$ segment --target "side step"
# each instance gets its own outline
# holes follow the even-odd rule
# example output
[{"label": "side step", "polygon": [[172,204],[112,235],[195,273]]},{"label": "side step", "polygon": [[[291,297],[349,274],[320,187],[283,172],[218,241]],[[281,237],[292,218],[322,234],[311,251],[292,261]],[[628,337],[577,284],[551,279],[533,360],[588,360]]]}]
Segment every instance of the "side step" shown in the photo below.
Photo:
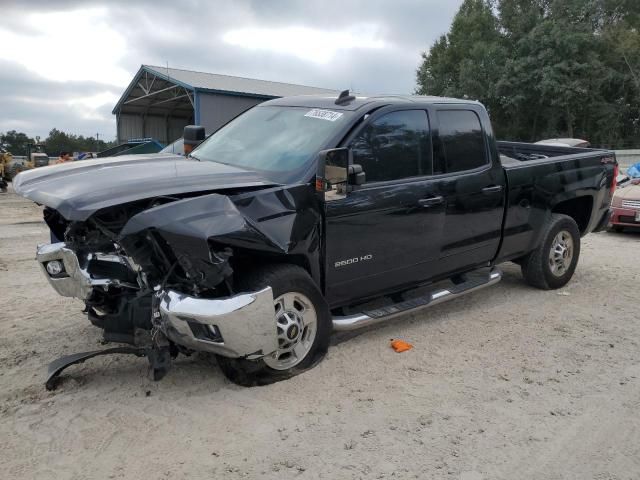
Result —
[{"label": "side step", "polygon": [[496,267],[490,269],[482,268],[463,275],[464,281],[448,288],[435,290],[422,296],[381,308],[366,311],[357,314],[345,316],[334,316],[332,320],[334,331],[351,331],[394,318],[398,316],[410,313],[454,299],[475,291],[495,284],[502,279],[502,271]]}]

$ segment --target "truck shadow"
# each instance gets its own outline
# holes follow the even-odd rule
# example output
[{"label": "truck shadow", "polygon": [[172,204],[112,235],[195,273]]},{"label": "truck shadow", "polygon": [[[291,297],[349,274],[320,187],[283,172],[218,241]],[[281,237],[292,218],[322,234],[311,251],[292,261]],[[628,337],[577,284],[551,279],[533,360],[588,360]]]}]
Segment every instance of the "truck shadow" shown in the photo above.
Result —
[{"label": "truck shadow", "polygon": [[[451,315],[461,314],[470,309],[476,309],[480,311],[506,303],[510,295],[518,295],[524,291],[531,291],[532,287],[528,286],[524,281],[517,265],[508,263],[500,266],[503,271],[503,278],[498,284],[469,294],[458,299],[394,318],[368,327],[349,332],[337,332],[332,335],[331,345],[336,346],[342,343],[365,334],[376,332],[394,325],[402,326],[419,322],[426,322],[436,324],[442,321],[448,320]],[[379,303],[368,308],[378,307]],[[392,303],[388,299],[386,303]]]},{"label": "truck shadow", "polygon": [[[236,390],[246,388],[237,385],[226,378],[218,365],[215,355],[199,352],[188,357],[181,355],[175,360],[167,376],[158,382],[152,381],[148,373],[148,364],[146,359],[121,356],[87,362],[86,366],[73,366],[60,377],[59,391],[68,391],[91,385],[95,388],[108,391],[127,389],[139,389],[138,395],[172,395],[178,392],[182,395],[211,393],[224,389]],[[521,275],[519,266],[509,263],[500,266],[503,272],[503,278],[499,284],[470,294],[453,301],[391,319],[372,326],[349,332],[337,332],[332,335],[330,346],[336,347],[345,342],[364,335],[370,335],[387,340],[394,329],[403,330],[408,326],[420,323],[437,324],[450,321],[462,321],[470,312],[486,313],[489,309],[507,308],[514,298],[524,294],[537,292],[544,295],[553,295],[553,292],[541,292],[527,285]],[[637,240],[640,236],[640,231],[631,235],[612,233],[606,234]]]}]

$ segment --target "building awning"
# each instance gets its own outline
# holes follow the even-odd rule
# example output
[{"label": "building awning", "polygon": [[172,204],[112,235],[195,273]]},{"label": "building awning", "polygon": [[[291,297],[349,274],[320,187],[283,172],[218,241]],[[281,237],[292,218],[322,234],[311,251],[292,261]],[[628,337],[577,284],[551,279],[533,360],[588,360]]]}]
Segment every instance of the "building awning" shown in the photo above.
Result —
[{"label": "building awning", "polygon": [[195,98],[196,92],[202,92],[246,96],[267,99],[297,95],[323,94],[335,95],[336,91],[327,89],[225,75],[146,65],[142,65],[113,110],[114,114],[122,113],[148,115],[170,115],[176,117],[190,117],[196,107]]}]

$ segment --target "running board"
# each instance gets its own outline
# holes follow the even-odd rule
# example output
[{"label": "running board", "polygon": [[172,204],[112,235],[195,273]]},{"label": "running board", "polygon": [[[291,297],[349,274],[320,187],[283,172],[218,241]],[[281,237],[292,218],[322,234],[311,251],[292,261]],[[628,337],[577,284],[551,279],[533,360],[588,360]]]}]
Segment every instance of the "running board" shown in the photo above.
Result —
[{"label": "running board", "polygon": [[494,267],[490,269],[484,268],[464,274],[464,281],[446,289],[441,289],[430,292],[426,295],[383,307],[348,316],[334,316],[332,320],[334,331],[351,331],[394,318],[398,316],[410,313],[442,303],[495,284],[501,280],[502,274],[500,269]]}]

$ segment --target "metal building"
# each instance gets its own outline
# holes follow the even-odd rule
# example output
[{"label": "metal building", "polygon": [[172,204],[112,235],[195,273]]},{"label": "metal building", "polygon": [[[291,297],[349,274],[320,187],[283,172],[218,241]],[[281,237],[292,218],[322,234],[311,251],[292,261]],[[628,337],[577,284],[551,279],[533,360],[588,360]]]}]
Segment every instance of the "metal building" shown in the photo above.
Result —
[{"label": "metal building", "polygon": [[313,94],[337,94],[334,90],[201,72],[146,65],[142,65],[111,113],[116,114],[118,142],[134,138],[152,137],[165,144],[182,136],[184,125],[195,124],[204,126],[208,135],[240,113],[257,104],[270,99],[286,96]]}]

